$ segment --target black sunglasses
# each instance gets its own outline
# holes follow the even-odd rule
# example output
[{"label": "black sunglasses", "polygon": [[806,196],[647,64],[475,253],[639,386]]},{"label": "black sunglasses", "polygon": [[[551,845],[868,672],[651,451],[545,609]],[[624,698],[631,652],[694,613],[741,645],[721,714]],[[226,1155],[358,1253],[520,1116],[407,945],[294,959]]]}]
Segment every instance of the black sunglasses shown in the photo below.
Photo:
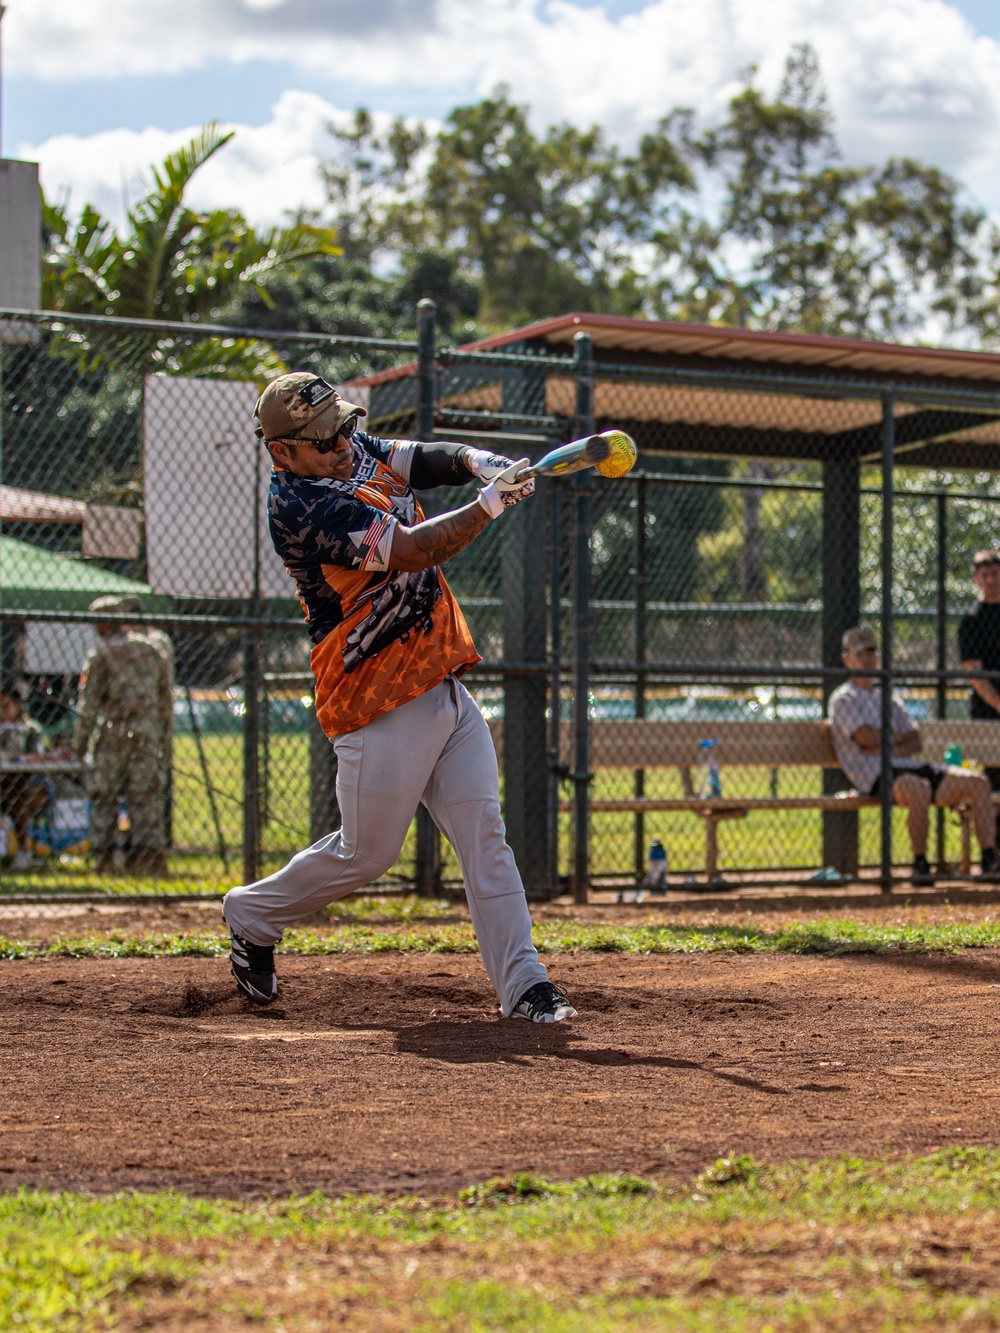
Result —
[{"label": "black sunglasses", "polygon": [[338,439],[342,436],[351,442],[357,428],[358,417],[352,413],[341,425],[336,435],[317,440],[292,440],[290,443],[313,446],[319,454],[324,455],[331,452],[335,449]]}]

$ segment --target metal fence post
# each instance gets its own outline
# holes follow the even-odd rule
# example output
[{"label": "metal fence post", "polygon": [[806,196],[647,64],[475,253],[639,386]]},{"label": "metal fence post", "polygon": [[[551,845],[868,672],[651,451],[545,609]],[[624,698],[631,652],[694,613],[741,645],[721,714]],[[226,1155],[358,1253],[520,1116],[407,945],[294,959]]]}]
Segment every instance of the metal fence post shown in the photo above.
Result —
[{"label": "metal fence post", "polygon": [[[936,667],[943,674],[947,667],[947,497],[943,493],[935,496],[936,518],[936,593],[935,616],[936,646]],[[946,860],[945,831],[945,810],[937,806],[936,819],[936,863],[939,874],[943,872]],[[936,711],[938,719],[945,719],[947,711],[947,680],[941,673],[936,681]]]},{"label": "metal fence post", "polygon": [[549,651],[550,655],[548,741],[549,780],[548,793],[550,880],[554,894],[561,891],[559,870],[560,782],[568,773],[562,762],[560,739],[561,730],[562,664],[562,512],[563,490],[554,478],[549,490],[548,558],[549,562]]},{"label": "metal fence post", "polygon": [[[260,654],[259,631],[256,627],[244,630],[243,673],[244,708],[243,727],[243,883],[252,883],[258,878],[260,863],[261,808],[260,803]],[[260,554],[260,495],[261,457],[259,446],[255,452],[253,514],[253,575],[252,593],[248,606],[249,619],[259,620],[261,611]]]},{"label": "metal fence post", "polygon": [[[417,304],[418,369],[417,382],[417,438],[423,442],[434,439],[436,386],[435,380],[436,336],[436,303],[428,298],[423,298]],[[426,807],[420,803],[416,816],[416,847],[415,890],[421,896],[436,897],[442,894],[440,833]]]},{"label": "metal fence post", "polygon": [[895,429],[894,414],[895,400],[893,394],[885,394],[882,403],[882,492],[881,499],[882,521],[881,562],[882,596],[881,614],[882,646],[881,739],[881,848],[880,881],[883,892],[890,893],[892,884],[892,823],[893,819],[892,734],[893,607],[893,488]]},{"label": "metal fence post", "polygon": [[[589,686],[591,643],[591,552],[593,474],[589,470],[576,474],[573,567],[573,613],[574,633],[573,658],[574,772],[574,832],[573,885],[575,902],[585,904],[588,900],[590,872],[589,865],[589,786],[593,776],[590,771]],[[591,337],[580,331],[574,339],[576,398],[576,434],[580,437],[594,433],[594,367]]]},{"label": "metal fence post", "polygon": [[[646,675],[640,665],[645,662],[647,653],[647,617],[648,576],[647,569],[647,480],[641,476],[636,483],[635,545],[635,602],[633,627],[635,659],[640,666],[636,676],[635,697],[635,716],[637,720],[646,718]],[[643,811],[636,811],[634,818],[634,864],[637,883],[642,884],[646,865],[646,831]],[[634,772],[634,795],[640,798],[645,794],[645,769],[637,768]]]},{"label": "metal fence post", "polygon": [[[826,459],[822,466],[822,662],[824,667],[836,669],[842,666],[842,636],[847,629],[858,626],[861,614],[860,555],[861,520],[860,463],[855,450],[845,456]],[[859,863],[858,813],[828,810],[822,813],[822,866],[831,866],[847,876],[856,876]],[[822,773],[823,793],[831,795],[850,786],[849,780],[837,769],[824,768]],[[829,698],[841,680],[836,675],[823,677],[822,695],[824,717],[828,712]]]},{"label": "metal fence post", "polygon": [[[503,725],[503,816],[509,845],[514,854],[529,902],[550,899],[556,891],[550,874],[548,804],[549,787],[546,718],[548,683],[544,674],[503,671],[504,720]],[[545,658],[547,622],[546,579],[538,560],[546,542],[545,492],[559,487],[555,478],[539,478],[536,498],[529,504],[518,505],[504,520],[500,534],[501,620],[504,661],[541,667]],[[547,375],[544,368],[517,367],[503,372],[501,410],[522,416],[545,416]],[[523,443],[511,451],[515,457],[528,453],[536,458],[546,451],[545,443]]]},{"label": "metal fence post", "polygon": [[243,672],[244,707],[243,726],[243,779],[244,789],[243,812],[243,877],[245,883],[252,883],[258,878],[260,855],[260,794],[259,771],[260,716],[259,701],[259,654],[258,633],[254,628],[244,631]]}]

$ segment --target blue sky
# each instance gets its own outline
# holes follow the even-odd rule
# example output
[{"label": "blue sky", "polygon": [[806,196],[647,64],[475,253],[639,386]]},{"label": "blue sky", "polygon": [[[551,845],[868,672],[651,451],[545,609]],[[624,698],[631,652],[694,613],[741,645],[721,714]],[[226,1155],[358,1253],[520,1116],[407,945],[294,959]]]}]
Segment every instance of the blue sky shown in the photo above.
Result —
[{"label": "blue sky", "polygon": [[362,104],[377,111],[434,119],[505,80],[517,99],[531,104],[539,126],[561,119],[604,125],[610,136],[627,144],[676,104],[692,106],[706,122],[720,114],[747,64],[759,65],[761,82],[773,92],[786,54],[795,41],[809,40],[818,50],[847,159],[868,161],[891,153],[921,156],[959,174],[975,197],[1000,214],[1000,0],[602,0],[365,0],[160,0],[10,0],[4,24],[3,151],[40,160],[46,190],[91,200],[114,215],[139,187],[142,169],[210,118],[236,125],[237,138],[204,173],[203,203],[233,203],[258,221],[277,220],[285,208],[320,202],[314,165],[324,150],[326,123]]}]

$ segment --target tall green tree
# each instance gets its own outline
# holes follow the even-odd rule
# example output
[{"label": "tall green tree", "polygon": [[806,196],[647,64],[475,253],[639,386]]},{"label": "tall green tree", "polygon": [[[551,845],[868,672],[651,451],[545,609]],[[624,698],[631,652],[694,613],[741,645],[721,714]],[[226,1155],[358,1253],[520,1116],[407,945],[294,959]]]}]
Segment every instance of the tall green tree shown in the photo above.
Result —
[{"label": "tall green tree", "polygon": [[722,204],[713,212],[700,205],[685,220],[684,262],[678,267],[675,247],[666,258],[668,271],[650,305],[660,314],[705,321],[795,331],[891,338],[909,335],[935,312],[953,324],[966,324],[982,288],[981,257],[986,218],[964,203],[958,181],[910,157],[854,167],[842,164],[816,53],[805,43],[791,52],[777,98],[768,101],[749,73],[745,87],[732,99],[726,119],[691,142],[704,179],[700,198],[719,196]]},{"label": "tall green tree", "polygon": [[[358,112],[350,129],[333,131],[337,152],[324,168],[333,221],[349,252],[376,261],[393,260],[403,276],[403,289],[434,297],[462,314],[471,304],[460,284],[472,283],[479,294],[478,323],[484,328],[499,328],[576,308],[641,313],[643,296],[634,257],[637,247],[657,237],[662,245],[673,201],[694,182],[682,144],[687,117],[675,114],[642,139],[634,153],[622,153],[596,126],[584,131],[562,124],[538,136],[529,124],[528,108],[513,103],[503,87],[492,96],[452,111],[431,144],[400,119],[382,133],[367,112]],[[448,260],[451,267],[433,271],[431,260]]]},{"label": "tall green tree", "polygon": [[[466,283],[479,292],[475,323],[483,330],[503,328],[576,308],[778,329],[893,338],[912,335],[932,316],[954,329],[1000,336],[1000,232],[965,201],[959,181],[910,157],[851,167],[843,164],[816,54],[807,44],[792,49],[777,96],[768,98],[751,71],[720,122],[696,132],[692,112],[675,108],[628,153],[609,142],[601,129],[556,125],[539,134],[532,128],[528,108],[513,102],[506,90],[453,110],[433,137],[402,118],[381,129],[369,112],[358,111],[349,127],[331,128],[335,150],[324,167],[332,223],[343,240],[346,256],[393,279],[420,278],[424,293],[450,306],[437,287]],[[393,301],[392,281],[378,291],[376,301]],[[426,256],[449,267],[432,275]]]},{"label": "tall green tree", "polygon": [[458,256],[464,268],[481,280],[483,322],[498,325],[560,313],[576,308],[639,314],[642,302],[635,252],[661,226],[671,200],[694,183],[670,118],[642,138],[635,153],[622,153],[596,126],[586,130],[559,124],[538,137],[529,126],[527,108],[513,103],[502,88],[494,96],[451,112],[436,141],[421,203],[420,221],[437,246]]}]

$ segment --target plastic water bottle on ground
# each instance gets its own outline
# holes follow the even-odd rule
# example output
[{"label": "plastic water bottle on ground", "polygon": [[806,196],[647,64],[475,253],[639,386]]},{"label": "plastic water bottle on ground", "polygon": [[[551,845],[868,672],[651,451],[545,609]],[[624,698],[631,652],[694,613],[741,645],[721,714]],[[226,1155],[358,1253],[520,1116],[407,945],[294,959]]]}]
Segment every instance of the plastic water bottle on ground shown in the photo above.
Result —
[{"label": "plastic water bottle on ground", "polygon": [[705,739],[699,742],[700,760],[698,768],[698,776],[697,795],[702,798],[721,797],[721,779],[716,749],[719,741],[712,739]]},{"label": "plastic water bottle on ground", "polygon": [[123,869],[126,863],[126,856],[131,846],[131,822],[125,802],[123,798],[119,798],[116,819],[116,827],[112,860],[117,869]]},{"label": "plastic water bottle on ground", "polygon": [[668,858],[666,849],[659,839],[654,839],[650,845],[645,884],[656,893],[662,893],[667,889],[668,869]]}]

